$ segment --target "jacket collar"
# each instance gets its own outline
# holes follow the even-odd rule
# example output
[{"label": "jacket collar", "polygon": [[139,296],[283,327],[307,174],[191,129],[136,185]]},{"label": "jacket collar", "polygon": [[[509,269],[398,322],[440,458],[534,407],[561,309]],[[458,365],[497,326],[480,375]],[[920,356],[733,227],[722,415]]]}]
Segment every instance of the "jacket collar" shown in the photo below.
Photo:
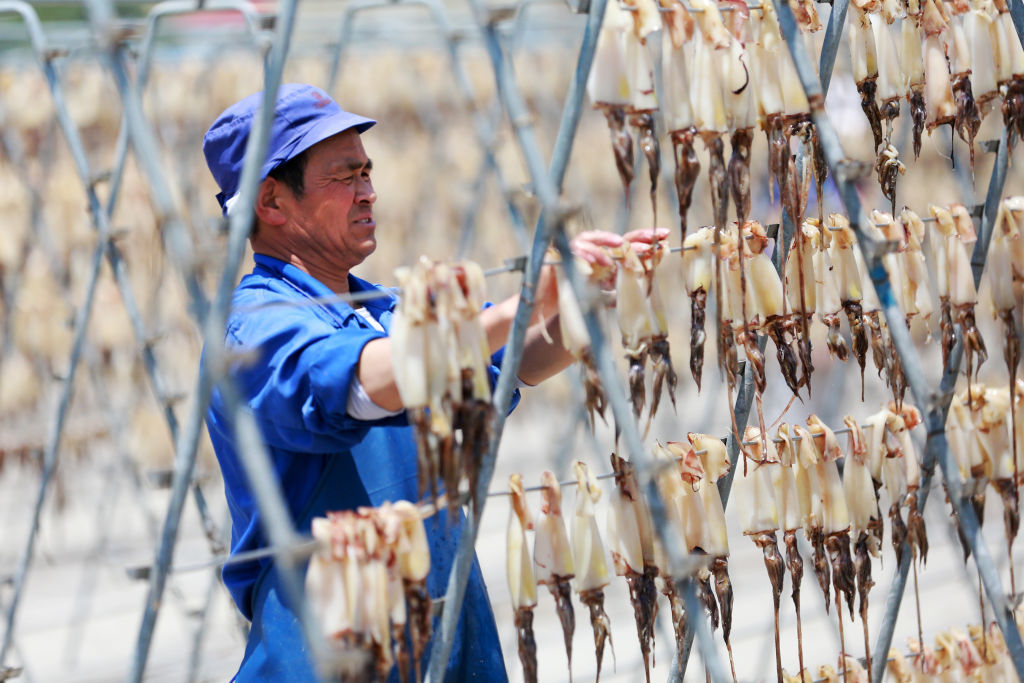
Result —
[{"label": "jacket collar", "polygon": [[[256,264],[254,271],[262,270],[287,282],[302,293],[315,300],[325,300],[320,304],[323,308],[339,316],[344,320],[352,315],[358,315],[351,304],[345,301],[332,300],[337,294],[310,274],[291,264],[271,256],[257,253],[253,256]],[[349,291],[353,294],[365,292],[380,292],[382,296],[366,299],[355,304],[365,306],[377,319],[383,312],[393,312],[398,302],[397,293],[394,289],[378,286],[355,276],[350,273],[348,277]]]}]

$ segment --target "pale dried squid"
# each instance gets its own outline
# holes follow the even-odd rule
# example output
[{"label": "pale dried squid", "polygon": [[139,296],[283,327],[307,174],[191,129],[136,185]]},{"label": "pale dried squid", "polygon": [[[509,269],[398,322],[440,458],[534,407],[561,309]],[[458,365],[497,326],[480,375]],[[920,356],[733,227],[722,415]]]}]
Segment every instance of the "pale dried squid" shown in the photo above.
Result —
[{"label": "pale dried squid", "polygon": [[792,324],[800,327],[801,332],[798,342],[798,355],[801,366],[801,381],[810,395],[813,366],[811,355],[810,324],[816,309],[816,294],[814,265],[815,241],[819,234],[819,227],[811,220],[794,223],[801,227],[794,231],[793,242],[786,260],[783,277],[784,291]]},{"label": "pale dried squid", "polygon": [[949,39],[948,32],[948,21],[942,9],[942,3],[935,0],[924,0],[919,22],[920,30],[924,34],[923,57],[925,80],[924,85],[926,112],[926,126],[930,132],[938,126],[946,124],[954,125],[957,118],[958,108],[953,94],[951,76],[947,60],[945,44]]},{"label": "pale dried squid", "polygon": [[558,616],[562,627],[571,681],[572,657],[572,639],[575,629],[575,616],[572,604],[570,580],[575,576],[572,550],[561,511],[561,487],[553,472],[545,471],[542,475],[542,496],[541,514],[535,523],[534,563],[536,580],[539,585],[546,585],[554,599]]},{"label": "pale dried squid", "polygon": [[694,124],[693,110],[690,101],[690,83],[691,57],[687,54],[695,29],[695,22],[682,3],[677,0],[661,0],[661,6],[669,11],[661,12],[664,29],[662,39],[663,100],[661,106],[666,128],[672,142],[675,165],[674,182],[678,200],[681,240],[685,241],[687,237],[687,214],[692,203],[693,189],[700,170],[700,163],[693,145],[697,130]]},{"label": "pale dried squid", "polygon": [[987,359],[987,350],[975,323],[974,309],[977,297],[967,245],[975,242],[977,238],[972,219],[963,205],[955,204],[948,208],[931,205],[929,210],[935,221],[935,230],[932,234],[931,244],[934,256],[941,317],[943,363],[945,367],[953,342],[952,329],[952,311],[957,313],[957,322],[961,329],[966,359],[966,372],[968,377],[976,376],[978,367]]},{"label": "pale dried squid", "polygon": [[615,161],[627,201],[634,173],[633,162],[633,141],[627,127],[627,110],[631,103],[629,63],[627,59],[628,45],[633,29],[633,20],[627,10],[618,1],[606,4],[603,19],[595,48],[594,59],[587,85],[587,90],[593,105],[604,113],[609,127]]},{"label": "pale dried squid", "polygon": [[745,445],[743,449],[745,460],[734,481],[734,497],[738,506],[741,529],[744,535],[750,536],[756,545],[762,550],[765,564],[772,587],[775,624],[775,645],[777,680],[782,681],[781,651],[778,618],[785,568],[777,544],[776,532],[779,527],[778,511],[774,497],[769,469],[762,464],[761,435],[758,429],[752,426],[745,429],[743,441]]},{"label": "pale dried squid", "polygon": [[869,348],[868,331],[865,325],[862,301],[864,288],[856,255],[859,251],[855,234],[846,218],[840,214],[834,213],[829,215],[829,227],[832,237],[829,247],[842,306],[850,327],[852,342],[852,350],[860,368],[861,384],[861,401],[864,397],[864,372],[867,352]]},{"label": "pale dried squid", "polygon": [[573,585],[582,603],[588,607],[594,636],[597,665],[596,680],[599,680],[605,644],[611,642],[610,622],[604,608],[604,588],[610,581],[605,548],[598,529],[595,517],[595,505],[600,498],[602,491],[596,479],[585,463],[577,461],[574,466],[577,479],[577,493],[571,535],[573,565],[575,570]]},{"label": "pale dried squid", "polygon": [[655,579],[658,573],[654,555],[654,535],[649,511],[645,502],[640,496],[632,464],[613,453],[611,459],[616,485],[611,501],[608,516],[608,539],[616,574],[626,578],[632,605],[648,683],[650,679],[651,656],[654,639],[654,624],[657,614],[657,590]]},{"label": "pale dried squid", "polygon": [[995,0],[995,6],[998,11],[994,25],[995,45],[994,62],[997,81],[1003,100],[1002,109],[1004,126],[1008,129],[1008,140],[1013,141],[1013,131],[1020,137],[1024,137],[1024,48],[1017,36],[1006,0]]},{"label": "pale dried squid", "polygon": [[[950,3],[953,13],[949,28],[951,36],[947,50],[952,76],[952,91],[956,108],[954,126],[961,139],[968,144],[970,169],[973,177],[975,160],[974,140],[981,125],[981,112],[975,98],[972,83],[972,56],[963,15],[968,9],[968,3]],[[979,70],[992,71],[988,64],[979,64]]]},{"label": "pale dried squid", "polygon": [[646,403],[645,374],[646,361],[650,359],[653,373],[652,394],[648,419],[654,420],[666,381],[669,397],[674,407],[677,376],[672,366],[664,306],[655,278],[655,269],[664,251],[664,245],[656,245],[640,254],[625,242],[613,253],[618,260],[616,310],[624,348],[629,364],[629,389],[634,414],[638,419]]},{"label": "pale dried squid", "polygon": [[409,631],[412,642],[412,654],[416,681],[420,680],[420,662],[432,632],[432,605],[426,582],[430,569],[430,550],[422,517],[416,507],[407,501],[396,501],[383,516],[386,536],[396,538],[395,564],[407,605]]},{"label": "pale dried squid", "polygon": [[849,445],[843,473],[843,488],[850,519],[853,542],[853,558],[859,604],[859,612],[862,622],[867,670],[871,669],[870,643],[868,625],[868,604],[869,592],[874,583],[871,570],[871,557],[879,557],[882,540],[882,519],[880,511],[878,489],[872,477],[867,457],[868,453],[866,437],[859,423],[852,416],[846,416],[843,421],[848,431]]},{"label": "pale dried squid", "polygon": [[525,532],[534,526],[526,503],[521,474],[515,473],[509,479],[511,505],[506,537],[507,549],[507,576],[516,629],[519,658],[523,668],[524,678],[528,683],[537,683],[537,672],[536,643],[533,630],[533,610],[537,603],[536,589],[537,585]]},{"label": "pale dried squid", "polygon": [[783,423],[778,427],[774,441],[774,455],[765,459],[765,465],[769,470],[779,518],[779,524],[784,533],[784,540],[786,548],[786,564],[791,577],[792,591],[791,595],[796,611],[799,670],[804,670],[804,662],[802,642],[802,625],[800,601],[803,572],[803,560],[798,547],[797,531],[801,528],[801,514],[799,496],[793,465],[796,457],[793,443],[789,433],[789,424]]},{"label": "pale dried squid", "polygon": [[654,112],[659,108],[654,85],[654,69],[647,43],[649,35],[660,30],[662,25],[656,0],[625,0],[626,6],[633,9],[632,14],[633,23],[632,32],[626,35],[626,55],[630,94],[629,123],[637,130],[637,142],[648,163],[653,224],[657,226],[657,189],[660,172],[660,148],[654,124]]},{"label": "pale dried squid", "polygon": [[704,353],[704,345],[706,340],[705,321],[705,312],[708,296],[711,291],[712,276],[714,271],[714,252],[712,248],[714,240],[714,229],[710,227],[703,227],[687,236],[683,243],[682,254],[685,287],[691,301],[690,370],[699,391],[701,387]]}]

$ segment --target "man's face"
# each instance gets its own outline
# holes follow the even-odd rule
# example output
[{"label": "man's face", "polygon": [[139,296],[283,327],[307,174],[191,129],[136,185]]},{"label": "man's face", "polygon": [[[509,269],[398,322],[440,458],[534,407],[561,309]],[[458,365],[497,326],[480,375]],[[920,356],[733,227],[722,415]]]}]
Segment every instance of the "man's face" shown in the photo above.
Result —
[{"label": "man's face", "polygon": [[290,214],[290,227],[306,249],[315,250],[323,257],[348,270],[365,260],[376,249],[375,224],[372,213],[372,207],[377,198],[370,179],[371,163],[355,130],[349,130],[336,135],[315,145],[308,150],[304,179],[304,194],[293,198]]}]

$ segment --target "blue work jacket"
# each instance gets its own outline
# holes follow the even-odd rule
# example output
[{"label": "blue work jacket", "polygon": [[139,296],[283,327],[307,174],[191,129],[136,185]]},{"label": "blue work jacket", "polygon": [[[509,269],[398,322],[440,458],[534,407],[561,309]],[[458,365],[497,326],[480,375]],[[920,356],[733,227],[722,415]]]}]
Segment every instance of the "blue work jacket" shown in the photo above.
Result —
[{"label": "blue work jacket", "polygon": [[[292,519],[300,533],[309,534],[311,519],[326,512],[418,498],[415,442],[405,414],[374,421],[355,420],[346,414],[348,394],[364,344],[387,333],[377,330],[347,303],[318,301],[334,295],[325,285],[298,268],[274,258],[257,253],[253,272],[243,278],[235,291],[226,331],[227,350],[239,353],[232,375],[260,427]],[[226,565],[222,577],[241,613],[253,623],[237,680],[310,680],[314,678],[299,624],[280,588],[271,559]],[[504,680],[506,676],[494,619],[478,564],[475,559],[448,668],[446,680]],[[222,471],[232,523],[231,554],[267,547],[260,513],[233,443],[233,434],[221,396],[215,390],[207,416],[207,427]],[[432,564],[427,587],[433,598],[443,597],[459,534],[459,524],[447,525],[442,514],[426,520]],[[349,275],[351,292],[379,291],[386,295],[362,303],[386,331],[389,327],[397,301],[394,293]],[[497,379],[502,351],[492,357],[492,384]],[[518,389],[511,405],[519,403]]]}]

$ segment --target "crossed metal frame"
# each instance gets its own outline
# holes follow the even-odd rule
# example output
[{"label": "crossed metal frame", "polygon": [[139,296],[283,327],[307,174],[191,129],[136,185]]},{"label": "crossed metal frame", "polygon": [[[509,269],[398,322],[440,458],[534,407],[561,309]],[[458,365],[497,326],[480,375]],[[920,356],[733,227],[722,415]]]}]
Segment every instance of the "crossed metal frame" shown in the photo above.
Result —
[{"label": "crossed metal frame", "polygon": [[[157,5],[149,15],[142,54],[134,81],[129,74],[131,59],[121,38],[112,29],[114,16],[110,0],[86,0],[91,25],[122,99],[124,113],[107,205],[101,205],[80,137],[69,115],[51,50],[34,9],[22,0],[2,0],[0,13],[20,16],[55,103],[56,116],[86,194],[97,241],[82,302],[76,313],[68,373],[63,379],[43,454],[43,468],[29,535],[17,569],[0,651],[0,668],[13,647],[20,599],[33,557],[41,511],[55,468],[102,261],[108,261],[125,304],[151,386],[176,444],[174,478],[128,680],[141,681],[169,574],[182,513],[190,490],[215,556],[224,546],[193,473],[203,418],[213,388],[218,387],[232,416],[237,442],[286,591],[296,606],[312,656],[326,678],[331,661],[302,592],[300,566],[310,547],[295,531],[257,427],[227,375],[228,362],[221,341],[231,294],[253,218],[250,212],[231,215],[223,273],[212,300],[202,291],[185,224],[175,207],[150,124],[142,113],[141,99],[161,19],[176,14],[230,10],[240,13],[254,45],[265,51],[265,93],[273,93],[279,85],[295,22],[296,0],[283,0],[272,36],[263,31],[252,8],[242,0],[171,0]],[[691,617],[681,669],[672,668],[670,679],[682,680],[694,635],[711,679],[722,682],[730,678],[690,578],[699,563],[671,533],[654,480],[655,466],[643,444],[590,296],[571,259],[563,220],[574,211],[560,197],[606,1],[596,0],[570,8],[587,16],[574,76],[566,98],[550,167],[545,165],[497,23],[508,15],[487,9],[480,0],[468,0],[493,67],[501,108],[511,125],[541,207],[521,287],[521,297],[495,393],[496,419],[494,438],[482,464],[477,497],[463,527],[429,666],[430,681],[443,679],[506,416],[510,404],[545,250],[551,242],[560,252],[575,293],[584,305],[595,359],[627,451],[645,491],[678,588]],[[132,149],[147,179],[165,238],[165,250],[182,275],[206,349],[196,386],[196,396],[183,426],[179,425],[126,273],[126,264],[113,238],[110,224],[128,151]],[[924,507],[937,463],[1018,674],[1024,674],[1024,648],[1005,593],[946,442],[944,425],[963,350],[959,335],[938,390],[930,390],[907,330],[897,323],[889,328],[916,403],[925,409],[927,432],[918,505]],[[824,96],[829,84],[849,0],[834,0],[817,76],[786,0],[772,0],[812,111],[833,178],[849,216],[887,319],[903,320],[881,259],[884,250],[859,228],[865,218],[839,140],[824,111]],[[427,7],[446,46],[459,91],[472,112],[477,140],[484,152],[480,177],[494,172],[519,239],[526,237],[522,217],[512,202],[492,148],[497,123],[471,107],[475,97],[458,55],[459,36],[452,29],[443,6],[435,0],[369,0],[348,5],[332,61],[332,86],[357,12],[373,8],[414,4]],[[980,279],[1008,166],[1007,130],[997,148],[972,264],[976,285]],[[256,192],[258,166],[267,146],[272,99],[265,94],[248,148],[240,186],[242,206],[251,204]],[[888,652],[913,556],[905,551],[889,593],[875,651]],[[746,372],[734,406],[738,423],[746,424],[754,394],[751,375]],[[484,182],[480,180],[462,226],[462,243],[473,230]],[[1024,0],[1009,1],[1018,37],[1024,39]],[[731,462],[737,462],[740,449],[731,433],[726,442]],[[871,680],[881,680],[886,660],[876,656]],[[732,475],[718,484],[727,502]],[[784,214],[782,244],[794,228]]]}]

